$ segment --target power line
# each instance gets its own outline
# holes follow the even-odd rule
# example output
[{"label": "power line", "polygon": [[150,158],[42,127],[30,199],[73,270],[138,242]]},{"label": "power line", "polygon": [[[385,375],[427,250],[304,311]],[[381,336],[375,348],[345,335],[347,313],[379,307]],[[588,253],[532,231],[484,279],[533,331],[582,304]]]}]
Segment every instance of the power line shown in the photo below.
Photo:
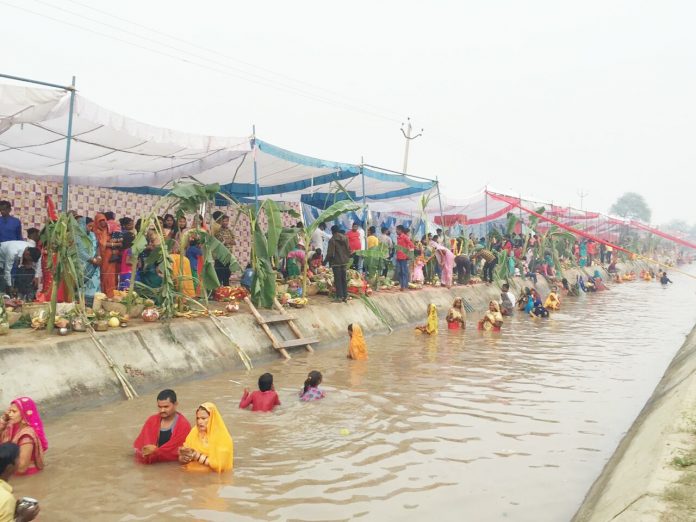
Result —
[{"label": "power line", "polygon": [[292,86],[282,84],[256,74],[240,70],[225,64],[199,56],[183,49],[177,48],[137,34],[85,16],[78,13],[49,4],[40,0],[36,0],[57,10],[118,30],[132,35],[143,40],[150,41],[160,46],[182,52],[203,60],[218,64],[227,69],[239,71],[235,73],[223,69],[212,67],[195,60],[179,56],[134,42],[114,35],[101,32],[91,29],[82,25],[0,0],[0,4],[88,32],[106,38],[113,40],[178,61],[216,72],[225,76],[239,78],[245,81],[327,104],[394,122],[399,120],[338,100],[334,100],[308,92]]},{"label": "power line", "polygon": [[321,87],[304,80],[298,79],[262,66],[242,60],[234,56],[221,52],[216,49],[200,45],[196,43],[185,40],[176,35],[159,30],[155,28],[114,14],[109,12],[75,0],[67,0],[71,3],[90,10],[97,12],[106,16],[146,30],[164,37],[197,49],[217,55],[221,57],[267,73],[290,81],[295,83],[305,85],[315,90],[322,91],[337,97],[355,101],[382,112],[391,114],[395,116],[394,121],[396,121],[397,113],[391,110],[372,104],[367,104],[362,100],[347,96],[344,94]]}]

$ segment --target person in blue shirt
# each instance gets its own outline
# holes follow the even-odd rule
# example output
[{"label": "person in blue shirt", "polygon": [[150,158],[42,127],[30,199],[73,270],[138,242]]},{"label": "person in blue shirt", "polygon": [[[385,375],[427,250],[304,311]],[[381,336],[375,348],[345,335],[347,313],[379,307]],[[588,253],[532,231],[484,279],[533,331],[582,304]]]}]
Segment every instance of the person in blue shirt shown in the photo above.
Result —
[{"label": "person in blue shirt", "polygon": [[10,215],[12,209],[11,202],[4,200],[0,202],[0,243],[7,241],[22,241],[22,229],[20,219]]},{"label": "person in blue shirt", "polygon": [[251,264],[247,264],[246,268],[243,273],[240,283],[242,287],[247,288],[245,289],[250,290],[254,276],[254,272]]}]

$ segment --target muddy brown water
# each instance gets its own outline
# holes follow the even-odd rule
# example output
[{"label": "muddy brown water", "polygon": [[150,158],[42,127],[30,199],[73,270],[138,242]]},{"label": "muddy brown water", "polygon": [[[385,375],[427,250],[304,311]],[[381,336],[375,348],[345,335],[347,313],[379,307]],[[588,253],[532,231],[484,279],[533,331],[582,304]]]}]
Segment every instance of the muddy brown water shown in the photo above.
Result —
[{"label": "muddy brown water", "polygon": [[[36,476],[13,480],[17,494],[40,498],[43,521],[97,520],[102,521],[170,520],[233,521],[270,520],[382,520],[569,521],[590,485],[650,395],[696,318],[694,281],[673,274],[674,285],[665,290],[656,283],[638,282],[614,286],[610,291],[563,300],[563,310],[545,321],[534,321],[520,314],[506,321],[502,334],[480,333],[473,328],[473,313],[466,332],[450,332],[441,324],[439,336],[425,337],[408,328],[368,339],[370,359],[365,362],[346,361],[344,348],[320,350],[313,355],[297,352],[289,363],[278,361],[255,368],[250,374],[230,372],[205,380],[171,384],[180,396],[180,410],[191,420],[196,405],[207,400],[218,404],[235,442],[234,471],[223,475],[185,472],[177,463],[144,466],[133,463],[131,446],[145,418],[154,412],[154,394],[89,410],[78,411],[48,421],[46,429],[50,444],[45,471]],[[244,385],[254,388],[258,374],[272,372],[283,405],[271,415],[240,411],[237,406]],[[314,403],[299,403],[297,392],[310,369],[322,370],[327,399]]]}]

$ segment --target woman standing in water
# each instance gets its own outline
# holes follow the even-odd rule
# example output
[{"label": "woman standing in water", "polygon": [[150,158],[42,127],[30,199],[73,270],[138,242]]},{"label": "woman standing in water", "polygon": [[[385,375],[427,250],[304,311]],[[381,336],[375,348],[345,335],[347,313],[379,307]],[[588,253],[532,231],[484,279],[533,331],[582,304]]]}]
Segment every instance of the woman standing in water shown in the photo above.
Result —
[{"label": "woman standing in water", "polygon": [[368,354],[366,345],[361,327],[356,323],[348,325],[348,332],[350,339],[347,357],[354,360],[368,360]]},{"label": "woman standing in water", "polygon": [[215,404],[207,401],[199,406],[196,412],[196,424],[191,430],[184,443],[183,447],[179,448],[179,461],[184,464],[190,470],[213,470],[219,473],[233,469],[233,441]]},{"label": "woman standing in water", "polygon": [[479,330],[484,330],[488,331],[492,330],[499,331],[503,323],[503,317],[500,310],[500,306],[497,301],[489,301],[489,310],[485,314],[483,318],[479,321],[478,326]]},{"label": "woman standing in water", "polygon": [[427,312],[427,321],[425,325],[419,326],[416,327],[416,330],[430,335],[437,334],[438,330],[438,321],[437,310],[435,305],[431,303],[428,305]]},{"label": "woman standing in water", "polygon": [[466,312],[463,305],[463,300],[461,297],[457,297],[454,301],[452,306],[447,314],[446,319],[448,325],[448,329],[456,330],[460,329],[465,329],[466,325]]},{"label": "woman standing in water", "polygon": [[20,446],[19,463],[16,474],[23,475],[32,475],[44,468],[43,454],[49,448],[39,413],[34,401],[28,397],[21,397],[12,401],[9,408],[0,419],[0,442],[12,442]]}]

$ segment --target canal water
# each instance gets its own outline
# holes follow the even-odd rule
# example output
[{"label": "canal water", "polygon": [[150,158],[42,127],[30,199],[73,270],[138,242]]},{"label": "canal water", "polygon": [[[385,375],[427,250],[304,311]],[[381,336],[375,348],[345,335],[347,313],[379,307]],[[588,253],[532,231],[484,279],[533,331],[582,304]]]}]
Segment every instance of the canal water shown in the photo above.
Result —
[{"label": "canal water", "polygon": [[[255,368],[250,374],[234,372],[199,381],[170,384],[179,394],[180,409],[191,421],[196,404],[211,400],[219,406],[235,442],[234,472],[221,475],[185,472],[177,463],[144,466],[133,463],[131,445],[146,417],[155,412],[155,394],[65,415],[46,425],[50,446],[45,470],[37,476],[13,480],[18,494],[40,498],[43,520],[155,521],[184,519],[205,521],[300,520],[399,520],[556,522],[570,519],[591,484],[650,395],[696,318],[694,281],[672,273],[675,284],[664,290],[658,283],[637,282],[613,286],[610,291],[563,300],[563,310],[540,322],[519,314],[506,321],[502,333],[476,332],[472,315],[466,332],[449,332],[442,323],[438,336],[423,336],[408,328],[368,339],[369,361],[347,361],[344,348],[321,350],[313,355],[297,352],[289,363],[279,361]],[[237,409],[244,385],[254,389],[257,376],[272,371],[282,404],[274,414],[260,414]],[[327,399],[313,403],[299,403],[297,394],[309,369],[322,371]]]}]

